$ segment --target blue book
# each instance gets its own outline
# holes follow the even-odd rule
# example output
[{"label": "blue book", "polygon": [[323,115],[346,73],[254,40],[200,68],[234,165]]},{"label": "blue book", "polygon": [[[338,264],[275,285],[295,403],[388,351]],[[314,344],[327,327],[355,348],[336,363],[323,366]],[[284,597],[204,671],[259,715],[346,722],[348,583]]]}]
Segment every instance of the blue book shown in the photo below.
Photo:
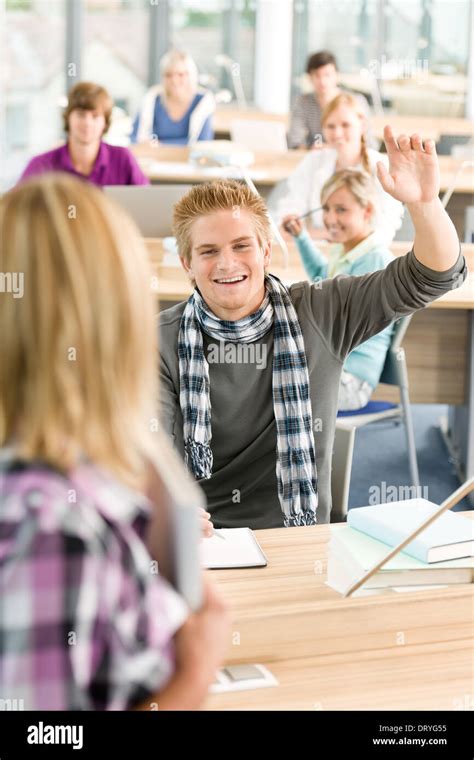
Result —
[{"label": "blue book", "polygon": [[[440,507],[424,499],[411,499],[409,500],[352,509],[349,511],[347,521],[350,526],[392,547],[397,545],[418,527],[425,520]],[[460,558],[474,556],[474,521],[457,513],[447,511],[404,548],[402,552],[425,563],[431,563]]]}]

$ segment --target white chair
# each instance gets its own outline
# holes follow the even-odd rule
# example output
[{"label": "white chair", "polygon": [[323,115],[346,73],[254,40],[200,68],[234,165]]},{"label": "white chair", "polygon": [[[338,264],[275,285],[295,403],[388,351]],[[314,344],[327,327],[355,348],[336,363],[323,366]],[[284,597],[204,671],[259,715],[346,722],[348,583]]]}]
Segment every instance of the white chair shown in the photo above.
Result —
[{"label": "white chair", "polygon": [[[346,412],[339,412],[336,423],[336,429],[340,439],[338,443],[338,457],[344,440],[340,435],[341,430],[352,431],[354,435],[357,428],[380,421],[391,419],[397,422],[403,422],[405,430],[411,483],[415,488],[419,488],[420,482],[415,441],[409,396],[408,374],[405,353],[401,345],[412,315],[398,319],[395,325],[391,343],[387,353],[383,370],[380,379],[381,383],[398,386],[400,395],[400,404],[394,404],[387,402],[370,401],[363,409]],[[344,494],[341,495],[338,486],[334,483],[336,493],[335,506],[338,519],[345,519],[347,512],[347,497],[344,501]],[[347,478],[347,466],[352,467],[352,452],[347,435],[346,452],[348,459],[345,471],[339,463],[339,472],[343,472]]]}]

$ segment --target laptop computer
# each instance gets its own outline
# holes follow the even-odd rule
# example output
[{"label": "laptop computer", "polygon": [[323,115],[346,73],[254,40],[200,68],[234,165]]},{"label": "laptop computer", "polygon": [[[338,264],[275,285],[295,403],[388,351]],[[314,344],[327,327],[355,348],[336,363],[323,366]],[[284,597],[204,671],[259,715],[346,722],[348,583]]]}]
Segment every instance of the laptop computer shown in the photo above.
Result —
[{"label": "laptop computer", "polygon": [[238,144],[246,147],[251,150],[256,151],[283,153],[287,152],[287,146],[286,127],[284,123],[279,121],[265,120],[256,120],[236,119],[231,122],[230,127],[231,140]]},{"label": "laptop computer", "polygon": [[132,186],[124,185],[104,186],[105,193],[122,207],[133,219],[144,237],[166,237],[172,235],[172,225],[173,207],[192,186],[180,183],[179,185],[136,185]]}]

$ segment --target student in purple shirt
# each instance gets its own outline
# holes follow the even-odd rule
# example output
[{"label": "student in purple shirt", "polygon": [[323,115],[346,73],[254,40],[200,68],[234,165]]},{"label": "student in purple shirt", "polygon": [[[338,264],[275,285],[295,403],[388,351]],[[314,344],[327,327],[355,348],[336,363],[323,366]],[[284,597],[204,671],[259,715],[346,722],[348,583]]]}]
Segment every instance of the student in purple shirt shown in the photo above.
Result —
[{"label": "student in purple shirt", "polygon": [[[160,474],[169,466],[170,445],[163,432],[151,430],[158,397],[154,302],[150,288],[147,251],[133,223],[101,191],[66,174],[49,174],[17,186],[0,199],[0,271],[11,273],[11,287],[0,294],[0,333],[2,337],[0,384],[0,700],[19,701],[24,710],[59,710],[192,709],[201,706],[227,647],[229,631],[227,612],[213,584],[205,583],[203,607],[192,615],[184,601],[155,567],[160,553],[151,550],[151,525],[162,526],[165,494]],[[76,216],[69,219],[69,206],[75,206]],[[149,461],[156,462],[154,476]]]},{"label": "student in purple shirt", "polygon": [[68,136],[67,141],[64,145],[32,158],[21,176],[21,180],[49,171],[65,171],[99,186],[110,185],[144,185],[149,183],[131,152],[126,147],[114,146],[103,142],[102,138],[110,126],[113,102],[107,91],[96,83],[82,82],[75,85],[69,92],[68,104],[63,116],[65,130]]}]

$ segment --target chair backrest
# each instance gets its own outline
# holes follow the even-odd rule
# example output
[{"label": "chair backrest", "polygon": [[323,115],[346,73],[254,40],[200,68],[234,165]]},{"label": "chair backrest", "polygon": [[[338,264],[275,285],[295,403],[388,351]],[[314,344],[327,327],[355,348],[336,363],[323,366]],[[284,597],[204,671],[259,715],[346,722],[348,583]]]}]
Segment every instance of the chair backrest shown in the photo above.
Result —
[{"label": "chair backrest", "polygon": [[396,385],[408,389],[408,374],[404,349],[401,345],[407,329],[413,315],[409,315],[400,319],[395,322],[391,343],[387,352],[385,362],[379,382],[390,385]]},{"label": "chair backrest", "polygon": [[456,146],[468,144],[471,139],[471,135],[461,135],[445,134],[441,134],[439,140],[436,145],[436,151],[438,155],[448,155],[452,154],[452,148]]},{"label": "chair backrest", "polygon": [[331,522],[339,522],[344,521],[348,510],[348,505],[354,443],[356,428],[351,426],[339,427],[336,422],[336,426],[332,459],[331,482],[331,493],[332,499]]}]

